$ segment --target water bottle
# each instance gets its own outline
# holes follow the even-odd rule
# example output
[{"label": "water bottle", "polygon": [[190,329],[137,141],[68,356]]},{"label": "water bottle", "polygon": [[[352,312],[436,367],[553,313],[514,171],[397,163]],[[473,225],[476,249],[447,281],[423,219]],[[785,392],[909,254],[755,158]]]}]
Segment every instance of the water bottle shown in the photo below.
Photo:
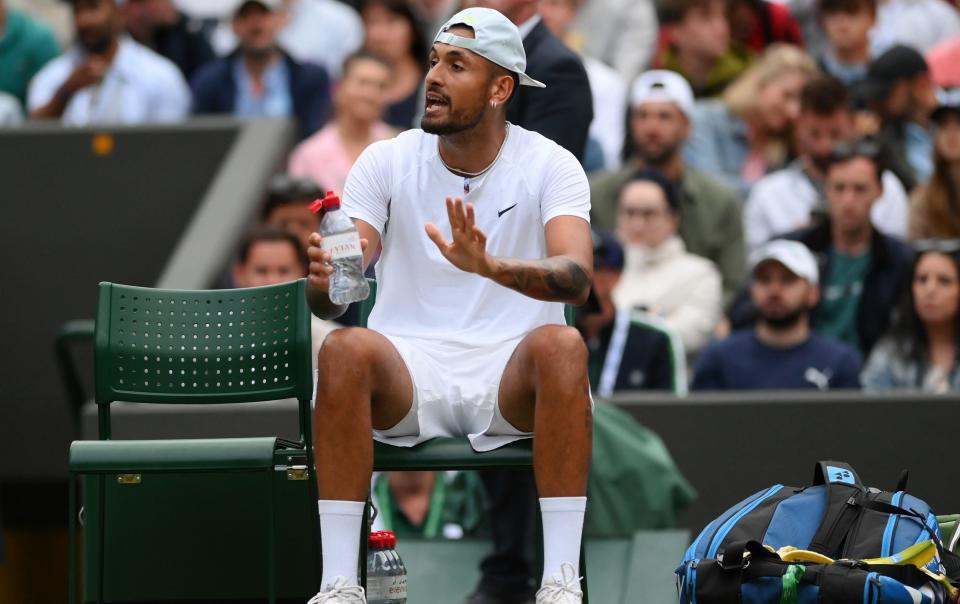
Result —
[{"label": "water bottle", "polygon": [[326,198],[313,202],[311,209],[317,213],[322,207],[324,211],[319,230],[322,237],[322,249],[331,251],[332,255],[331,261],[334,271],[330,276],[328,294],[331,302],[337,305],[343,305],[366,299],[369,294],[369,286],[363,274],[363,258],[359,235],[353,221],[340,208],[340,199],[332,191],[327,193]]},{"label": "water bottle", "polygon": [[367,604],[406,604],[406,570],[395,550],[396,537],[389,531],[372,532],[368,537],[367,576],[367,587],[366,592]]},{"label": "water bottle", "polygon": [[395,563],[397,581],[395,581],[394,596],[399,604],[405,604],[407,591],[407,570],[396,548],[397,544],[397,539],[394,531],[384,531],[388,541],[388,547],[387,552],[393,559]]}]

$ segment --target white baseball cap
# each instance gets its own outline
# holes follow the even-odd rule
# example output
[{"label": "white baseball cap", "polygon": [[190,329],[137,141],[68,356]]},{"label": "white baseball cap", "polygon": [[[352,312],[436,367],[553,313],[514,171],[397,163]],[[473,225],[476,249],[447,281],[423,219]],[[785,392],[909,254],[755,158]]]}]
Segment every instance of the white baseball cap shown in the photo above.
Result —
[{"label": "white baseball cap", "polygon": [[[526,57],[519,29],[501,13],[492,9],[476,7],[463,10],[455,14],[442,26],[434,39],[434,43],[442,43],[466,49],[518,75],[521,85],[544,88],[545,84],[531,78],[524,73],[526,68]],[[459,25],[467,26],[473,30],[475,38],[466,38],[449,33],[448,30]]]},{"label": "white baseball cap", "polygon": [[675,72],[666,70],[651,70],[643,73],[636,78],[632,86],[630,98],[631,106],[636,107],[650,101],[673,102],[689,119],[693,119],[694,103],[694,96],[690,86],[684,77]]},{"label": "white baseball cap", "polygon": [[282,0],[237,0],[234,5],[234,14],[238,13],[240,9],[251,3],[259,4],[270,11],[276,11],[280,9],[282,5]]},{"label": "white baseball cap", "polygon": [[808,281],[813,285],[817,285],[819,280],[819,269],[815,258],[810,250],[801,242],[780,239],[771,241],[765,244],[754,253],[751,259],[751,273],[762,263],[771,260],[781,264],[797,276]]}]

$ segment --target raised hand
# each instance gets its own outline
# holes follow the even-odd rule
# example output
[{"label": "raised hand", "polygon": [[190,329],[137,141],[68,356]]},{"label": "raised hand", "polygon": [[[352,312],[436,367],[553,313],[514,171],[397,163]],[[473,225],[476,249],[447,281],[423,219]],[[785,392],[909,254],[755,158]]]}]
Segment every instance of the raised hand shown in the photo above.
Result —
[{"label": "raised hand", "polygon": [[463,271],[485,275],[489,274],[490,258],[486,252],[486,236],[476,224],[473,204],[464,204],[461,198],[452,199],[448,196],[445,201],[452,234],[452,242],[446,241],[438,227],[431,223],[425,224],[425,229],[428,236],[437,246],[442,255],[452,264]]}]

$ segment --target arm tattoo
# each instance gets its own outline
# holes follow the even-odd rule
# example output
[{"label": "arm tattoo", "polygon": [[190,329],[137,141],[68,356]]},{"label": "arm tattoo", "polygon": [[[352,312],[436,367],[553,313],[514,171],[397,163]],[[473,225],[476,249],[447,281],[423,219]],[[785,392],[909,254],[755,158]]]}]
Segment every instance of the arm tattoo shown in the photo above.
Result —
[{"label": "arm tattoo", "polygon": [[492,277],[496,282],[538,300],[580,303],[585,299],[590,287],[589,277],[581,265],[567,257],[560,256],[536,261],[512,260],[501,260]]}]

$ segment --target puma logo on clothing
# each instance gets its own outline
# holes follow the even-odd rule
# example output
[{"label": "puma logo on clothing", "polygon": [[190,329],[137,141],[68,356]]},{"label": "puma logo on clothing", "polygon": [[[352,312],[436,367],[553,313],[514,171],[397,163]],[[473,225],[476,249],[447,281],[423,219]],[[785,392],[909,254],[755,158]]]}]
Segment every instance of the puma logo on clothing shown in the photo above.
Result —
[{"label": "puma logo on clothing", "polygon": [[829,383],[832,376],[832,371],[828,369],[821,371],[813,367],[810,367],[805,370],[804,376],[805,380],[813,384],[821,391],[825,391],[829,389]]}]

